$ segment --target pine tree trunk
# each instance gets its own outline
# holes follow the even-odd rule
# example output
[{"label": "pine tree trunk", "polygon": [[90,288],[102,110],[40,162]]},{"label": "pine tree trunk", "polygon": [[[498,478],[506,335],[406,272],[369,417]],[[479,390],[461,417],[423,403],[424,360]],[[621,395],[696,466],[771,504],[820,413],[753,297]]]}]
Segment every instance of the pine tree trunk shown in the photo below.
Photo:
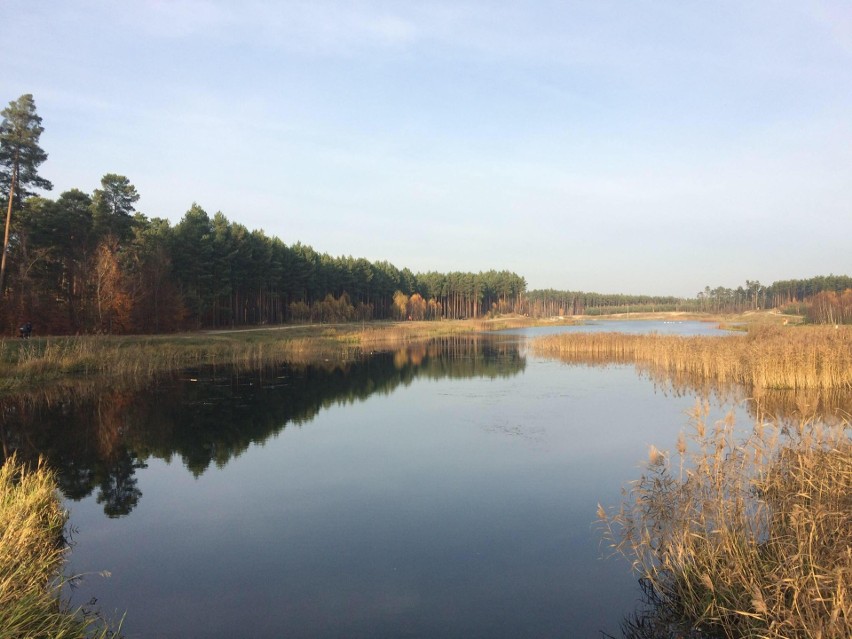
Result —
[{"label": "pine tree trunk", "polygon": [[4,291],[5,282],[6,260],[10,229],[11,216],[13,205],[18,169],[17,163],[18,155],[16,150],[11,182],[8,197],[8,202],[3,245],[2,248],[2,258],[0,258],[0,299]]}]

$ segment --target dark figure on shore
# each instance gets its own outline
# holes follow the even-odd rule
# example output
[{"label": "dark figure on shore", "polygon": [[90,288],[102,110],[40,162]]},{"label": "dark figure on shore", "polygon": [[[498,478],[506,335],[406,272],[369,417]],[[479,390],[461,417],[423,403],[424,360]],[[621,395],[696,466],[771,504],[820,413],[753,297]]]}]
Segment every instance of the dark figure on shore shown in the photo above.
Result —
[{"label": "dark figure on shore", "polygon": [[32,331],[32,325],[29,321],[23,325],[19,328],[20,334],[21,339],[29,339],[31,335]]}]

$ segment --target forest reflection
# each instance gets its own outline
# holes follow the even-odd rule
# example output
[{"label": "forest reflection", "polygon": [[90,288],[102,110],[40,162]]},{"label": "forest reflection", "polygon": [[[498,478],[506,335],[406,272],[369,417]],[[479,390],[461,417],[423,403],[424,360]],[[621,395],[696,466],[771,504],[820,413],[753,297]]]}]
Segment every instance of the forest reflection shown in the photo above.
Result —
[{"label": "forest reflection", "polygon": [[4,459],[15,452],[22,459],[34,461],[43,456],[58,473],[60,488],[66,498],[79,501],[95,493],[108,518],[128,515],[142,498],[135,473],[153,458],[171,461],[176,455],[193,475],[198,477],[213,465],[220,468],[255,444],[260,444],[292,424],[301,425],[310,422],[323,408],[365,400],[376,393],[389,394],[419,378],[511,377],[524,369],[526,362],[516,339],[474,335],[462,335],[440,338],[391,351],[359,354],[346,361],[326,360],[312,363],[282,364],[249,371],[230,368],[205,368],[159,378],[138,388],[124,381],[110,388],[102,382],[84,382],[0,399],[0,439]]},{"label": "forest reflection", "polygon": [[[220,468],[255,444],[260,444],[290,425],[308,424],[325,407],[362,401],[377,393],[386,394],[417,379],[509,377],[523,371],[527,363],[516,337],[494,335],[456,335],[410,345],[396,350],[356,354],[346,361],[326,360],[311,363],[279,364],[251,371],[224,367],[192,370],[136,386],[126,381],[77,383],[0,399],[0,442],[4,459],[16,451],[20,458],[35,461],[42,455],[58,471],[60,487],[66,499],[80,500],[94,494],[109,518],[129,514],[142,498],[135,474],[152,458],[170,461],[177,457],[196,478],[213,466]],[[830,423],[852,415],[852,392],[762,390],[759,394],[740,387],[724,387],[687,375],[671,375],[646,367],[636,367],[663,392],[677,396],[691,394],[745,404],[754,419],[798,420],[808,418]],[[570,363],[597,367],[617,363],[608,358],[583,356]]]}]

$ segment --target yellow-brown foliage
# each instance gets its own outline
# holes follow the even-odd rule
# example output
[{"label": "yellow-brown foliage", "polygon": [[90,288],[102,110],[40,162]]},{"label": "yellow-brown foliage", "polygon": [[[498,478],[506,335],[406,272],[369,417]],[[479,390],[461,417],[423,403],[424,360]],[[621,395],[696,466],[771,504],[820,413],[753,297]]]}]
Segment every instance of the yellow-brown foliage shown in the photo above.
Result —
[{"label": "yellow-brown foliage", "polygon": [[652,334],[648,335],[635,335],[616,333],[575,333],[539,338],[532,343],[536,354],[554,356],[568,362],[605,361],[615,363],[636,363],[658,372],[663,371],[673,375],[686,374],[725,384],[734,383],[757,389],[825,389],[852,388],[852,327],[783,327],[763,326],[752,329],[745,335],[683,337]]}]

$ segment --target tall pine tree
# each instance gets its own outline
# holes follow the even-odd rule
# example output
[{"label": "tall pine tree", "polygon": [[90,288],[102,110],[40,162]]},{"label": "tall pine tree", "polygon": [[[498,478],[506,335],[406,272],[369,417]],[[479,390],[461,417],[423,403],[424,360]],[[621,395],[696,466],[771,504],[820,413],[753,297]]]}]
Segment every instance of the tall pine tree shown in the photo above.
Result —
[{"label": "tall pine tree", "polygon": [[7,208],[2,256],[0,260],[0,297],[4,292],[6,262],[12,211],[15,204],[31,193],[29,189],[33,187],[49,190],[53,187],[50,182],[38,175],[38,167],[47,159],[47,155],[39,145],[40,136],[44,129],[41,125],[42,118],[37,115],[32,94],[26,94],[9,104],[0,114],[3,118],[0,128],[0,183],[9,185],[7,193]]}]

